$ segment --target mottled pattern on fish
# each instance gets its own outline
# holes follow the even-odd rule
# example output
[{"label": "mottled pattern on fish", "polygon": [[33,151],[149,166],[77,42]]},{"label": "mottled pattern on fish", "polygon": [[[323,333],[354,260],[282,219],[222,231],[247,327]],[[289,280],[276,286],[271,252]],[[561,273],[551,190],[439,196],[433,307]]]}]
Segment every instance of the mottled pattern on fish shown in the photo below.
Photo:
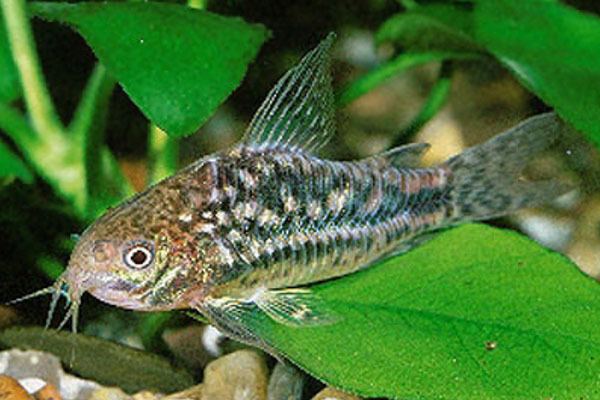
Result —
[{"label": "mottled pattern on fish", "polygon": [[229,336],[272,351],[253,328],[253,314],[262,313],[280,323],[297,327],[335,322],[328,309],[306,286],[312,283],[352,273],[386,256],[408,250],[423,240],[424,233],[467,221],[479,220],[507,214],[520,208],[545,203],[568,188],[554,181],[531,182],[521,179],[521,172],[534,155],[549,147],[565,127],[553,113],[533,117],[514,128],[439,165],[428,168],[418,166],[428,144],[409,144],[362,160],[346,162],[322,160],[316,154],[335,132],[334,105],[329,69],[332,34],[277,83],[259,109],[239,144],[208,156],[108,212],[84,232],[72,255],[67,269],[54,286],[34,294],[54,293],[51,312],[66,285],[71,303],[67,318],[72,315],[75,328],[81,294],[88,292],[103,301],[125,308],[148,311],[193,308],[202,314]]},{"label": "mottled pattern on fish", "polygon": [[[196,173],[205,179],[208,173],[213,186],[210,201],[201,203],[193,212],[205,223],[202,228],[221,249],[224,263],[219,269],[227,272],[218,281],[219,292],[242,294],[258,286],[277,287],[295,286],[342,275],[355,271],[395,249],[403,242],[421,232],[437,226],[454,210],[448,201],[449,172],[446,168],[402,169],[373,160],[354,162],[338,162],[326,161],[307,154],[290,152],[285,149],[253,149],[249,147],[238,147],[233,150],[203,162]],[[188,217],[184,215],[181,221],[185,225]]]}]

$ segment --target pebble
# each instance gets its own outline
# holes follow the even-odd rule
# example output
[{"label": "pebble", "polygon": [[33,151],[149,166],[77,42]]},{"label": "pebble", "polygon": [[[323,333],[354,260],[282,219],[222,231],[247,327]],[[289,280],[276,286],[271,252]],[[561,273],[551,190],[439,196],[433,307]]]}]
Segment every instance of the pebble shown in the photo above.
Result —
[{"label": "pebble", "polygon": [[461,131],[461,129],[449,110],[442,110],[436,117],[427,123],[419,132],[417,136],[417,142],[429,143],[431,147],[423,156],[422,165],[436,165],[463,151],[466,146]]},{"label": "pebble", "polygon": [[146,390],[133,394],[131,399],[136,400],[157,400],[162,398],[164,397],[160,394],[154,393]]},{"label": "pebble", "polygon": [[19,319],[15,310],[10,307],[2,305],[0,305],[0,328],[4,328],[9,326],[17,322],[18,322]]},{"label": "pebble", "polygon": [[269,381],[268,390],[268,400],[299,400],[302,398],[302,394],[304,383],[304,374],[296,367],[290,364],[278,363],[274,368]]},{"label": "pebble", "polygon": [[268,371],[263,357],[253,350],[239,350],[211,362],[204,370],[204,382],[201,395],[201,400],[266,400],[267,396],[267,377]]},{"label": "pebble", "polygon": [[57,357],[48,353],[30,350],[26,351],[13,349],[0,352],[0,373],[17,379],[26,391],[35,395],[36,400],[70,400],[89,399],[91,393],[100,387],[97,383],[75,377],[64,372]]},{"label": "pebble", "polygon": [[327,387],[315,395],[311,400],[361,400],[361,398],[341,391],[337,389],[331,387]]},{"label": "pebble", "polygon": [[208,326],[193,325],[185,327],[166,331],[163,335],[163,339],[173,354],[189,368],[199,372],[203,370],[210,361],[216,357],[204,346],[204,339]]},{"label": "pebble", "polygon": [[32,398],[25,389],[21,386],[17,380],[13,378],[6,375],[0,375],[0,399],[5,400],[32,400]]},{"label": "pebble", "polygon": [[87,400],[131,400],[131,397],[119,388],[113,387],[102,387],[97,389],[92,392],[90,396]]},{"label": "pebble", "polygon": [[[43,389],[48,383],[43,379],[36,377],[29,377],[27,378],[18,379],[20,384],[28,393],[33,394]],[[9,375],[15,378],[19,377],[13,374]]]},{"label": "pebble", "polygon": [[202,400],[203,386],[205,385],[201,384],[187,389],[180,392],[175,393],[163,398],[162,400]]},{"label": "pebble", "polygon": [[54,384],[48,383],[39,390],[34,393],[35,400],[61,400],[61,396],[59,391]]},{"label": "pebble", "polygon": [[585,273],[600,281],[600,247],[598,244],[600,241],[600,196],[593,196],[582,204],[581,209],[571,243],[565,252],[580,268]]}]

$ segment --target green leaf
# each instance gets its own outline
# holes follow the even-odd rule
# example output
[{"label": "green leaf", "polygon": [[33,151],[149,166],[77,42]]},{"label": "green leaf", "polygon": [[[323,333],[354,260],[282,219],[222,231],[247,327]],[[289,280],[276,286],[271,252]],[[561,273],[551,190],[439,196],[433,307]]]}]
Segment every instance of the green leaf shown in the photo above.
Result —
[{"label": "green leaf", "polygon": [[249,24],[238,18],[225,17],[179,5],[147,2],[115,2],[111,3],[34,3],[31,8],[35,15],[50,20],[68,23],[85,38],[100,60],[149,119],[171,135],[180,136],[194,132],[214,111],[240,83],[246,71],[247,65],[253,60],[262,44],[268,38],[268,31],[261,25]]},{"label": "green leaf", "polygon": [[432,4],[417,7],[402,13],[393,16],[383,23],[376,34],[376,42],[391,41],[401,46],[406,50],[414,52],[433,51],[455,51],[478,52],[483,50],[472,36],[472,12],[467,8],[461,7],[457,4]]},{"label": "green leaf", "polygon": [[360,77],[341,90],[336,100],[337,107],[343,107],[349,104],[361,96],[367,93],[402,71],[413,67],[431,62],[442,61],[450,59],[469,59],[475,57],[473,54],[460,52],[427,52],[423,53],[406,53],[398,55],[393,59],[384,63]]},{"label": "green leaf", "polygon": [[597,398],[600,394],[600,329],[600,289],[597,282],[584,276],[563,256],[545,249],[519,234],[473,223],[448,231],[420,247],[363,271],[344,278],[313,286],[314,290],[341,319],[336,324],[314,327],[292,328],[277,324],[262,315],[256,316],[255,328],[262,337],[301,367],[325,382],[366,397],[470,399],[515,398]]},{"label": "green leaf", "polygon": [[475,10],[476,32],[479,41],[505,65],[531,90],[547,103],[555,108],[560,115],[586,134],[596,145],[600,146],[600,54],[600,18],[581,12],[557,2],[545,1],[527,2],[512,0],[478,2]]},{"label": "green leaf", "polygon": [[32,183],[33,179],[33,176],[29,169],[22,160],[9,149],[5,144],[0,141],[0,177],[16,177],[27,183]]},{"label": "green leaf", "polygon": [[0,102],[9,102],[15,100],[20,96],[21,92],[18,74],[10,49],[4,21],[2,7],[0,7]]},{"label": "green leaf", "polygon": [[183,370],[172,367],[167,360],[155,355],[147,353],[104,340],[83,335],[61,332],[34,327],[27,328],[19,327],[4,330],[0,332],[0,347],[9,348],[33,349],[49,352],[59,357],[64,365],[81,377],[94,380],[106,386],[117,386],[131,393],[143,390],[151,390],[167,393],[178,391],[190,387],[194,382],[191,376]]}]

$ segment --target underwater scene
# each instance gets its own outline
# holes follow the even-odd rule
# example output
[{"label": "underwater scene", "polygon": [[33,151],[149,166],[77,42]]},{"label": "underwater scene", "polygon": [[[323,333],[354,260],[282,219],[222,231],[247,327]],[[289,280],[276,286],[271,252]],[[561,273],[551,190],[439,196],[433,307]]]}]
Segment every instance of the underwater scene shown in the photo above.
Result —
[{"label": "underwater scene", "polygon": [[548,399],[600,399],[600,51],[600,7],[593,2],[546,0],[407,0],[250,2],[200,0],[79,2],[0,0],[0,398],[7,400],[164,400]]}]

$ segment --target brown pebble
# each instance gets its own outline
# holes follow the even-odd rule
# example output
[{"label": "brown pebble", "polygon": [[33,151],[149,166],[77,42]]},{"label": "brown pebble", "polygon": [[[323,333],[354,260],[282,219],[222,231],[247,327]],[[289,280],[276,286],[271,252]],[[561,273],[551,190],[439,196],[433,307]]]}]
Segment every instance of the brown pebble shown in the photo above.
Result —
[{"label": "brown pebble", "polygon": [[133,398],[125,393],[122,389],[115,387],[101,387],[98,389],[94,390],[88,398],[88,400],[130,400]]},{"label": "brown pebble", "polygon": [[327,387],[315,395],[311,400],[361,400],[361,398],[341,391],[337,389],[331,387]]},{"label": "brown pebble", "polygon": [[132,398],[134,400],[157,400],[165,397],[161,394],[154,393],[147,390],[144,390],[133,395]]},{"label": "brown pebble", "polygon": [[0,399],[5,400],[32,400],[32,398],[27,392],[19,383],[16,379],[6,375],[0,375]]},{"label": "brown pebble", "polygon": [[164,400],[202,400],[202,394],[203,384],[198,385],[194,386],[183,391],[171,394],[164,398]]},{"label": "brown pebble", "polygon": [[11,308],[6,306],[0,305],[0,328],[4,328],[9,326],[15,324],[19,319],[15,310]]},{"label": "brown pebble", "polygon": [[201,394],[202,400],[226,400],[239,399],[266,400],[267,396],[267,380],[268,370],[263,357],[253,350],[242,350],[229,354],[209,363],[204,372],[204,383],[202,387]]},{"label": "brown pebble", "polygon": [[34,398],[37,400],[62,400],[60,393],[57,388],[53,385],[49,383],[44,386],[44,387],[33,394]]}]

